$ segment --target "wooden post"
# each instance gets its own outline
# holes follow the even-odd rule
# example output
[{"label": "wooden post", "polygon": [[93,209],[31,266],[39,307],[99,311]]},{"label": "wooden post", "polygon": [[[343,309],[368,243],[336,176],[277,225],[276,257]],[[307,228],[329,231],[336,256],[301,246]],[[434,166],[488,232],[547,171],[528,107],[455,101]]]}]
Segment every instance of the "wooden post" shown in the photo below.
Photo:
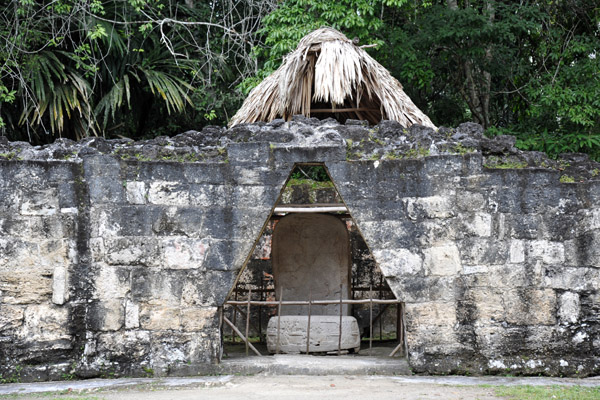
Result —
[{"label": "wooden post", "polygon": [[[258,312],[258,326],[259,342],[263,344],[262,329],[262,305],[259,305]],[[260,283],[260,294],[259,298],[262,302],[264,299],[264,281],[262,277],[261,276]]]},{"label": "wooden post", "polygon": [[369,301],[370,313],[370,317],[369,332],[370,330],[369,337],[369,354],[371,357],[372,353],[372,348],[373,328],[373,304],[372,299],[373,301],[372,294],[372,284],[370,287],[369,293],[369,297],[370,303]]},{"label": "wooden post", "polygon": [[400,310],[399,315],[400,333],[399,342],[398,344],[390,354],[390,358],[394,356],[398,350],[402,349],[402,355],[406,357],[406,345],[404,331],[404,303],[398,303],[397,307]]},{"label": "wooden post", "polygon": [[[383,317],[383,313],[382,313],[379,319],[379,340],[381,343],[382,339],[382,333]],[[379,297],[380,299],[383,298],[382,288],[383,284],[383,275],[380,276],[379,291]],[[380,309],[381,307],[382,306],[378,307]]]},{"label": "wooden post", "polygon": [[263,355],[251,344],[249,342],[244,336],[231,321],[225,317],[223,319],[225,323],[230,326],[233,332],[240,336],[240,337],[244,342],[248,343],[248,346],[259,356]]},{"label": "wooden post", "polygon": [[252,289],[253,288],[249,287],[248,296],[248,300],[246,316],[246,339],[247,337],[246,344],[246,356],[248,356],[249,348],[249,337],[250,317],[251,297]]},{"label": "wooden post", "polygon": [[339,332],[338,345],[338,356],[341,355],[341,350],[342,330],[343,309],[343,284],[341,284],[340,287],[340,301],[339,305],[340,309]]},{"label": "wooden post", "polygon": [[312,293],[312,289],[309,289],[309,297],[308,312],[307,333],[307,339],[306,350],[307,356],[309,353],[310,347],[310,335],[311,317],[311,313]]},{"label": "wooden post", "polygon": [[398,304],[396,306],[396,339],[400,342],[402,341],[401,336],[402,335],[401,332],[400,328],[401,326],[401,306],[402,305]]},{"label": "wooden post", "polygon": [[[240,283],[236,284],[234,291],[234,300],[237,301],[238,299],[238,292],[239,284]],[[235,308],[233,310],[233,324],[235,327],[237,320],[236,322],[237,316],[237,312]],[[234,333],[234,331],[232,328],[232,340],[235,345],[236,339],[236,337]]]},{"label": "wooden post", "polygon": [[282,296],[282,288],[281,286],[280,291],[279,302],[277,312],[277,329],[276,350],[276,354],[279,354],[280,342],[280,318],[281,314]]}]

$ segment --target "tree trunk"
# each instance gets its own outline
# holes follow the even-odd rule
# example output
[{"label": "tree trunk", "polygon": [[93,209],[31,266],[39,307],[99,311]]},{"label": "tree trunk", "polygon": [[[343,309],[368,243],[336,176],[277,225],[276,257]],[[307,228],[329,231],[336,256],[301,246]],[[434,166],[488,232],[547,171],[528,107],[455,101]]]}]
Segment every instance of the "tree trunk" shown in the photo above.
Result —
[{"label": "tree trunk", "polygon": [[[464,80],[463,87],[460,91],[463,98],[469,107],[474,120],[485,128],[489,127],[490,123],[489,108],[491,84],[491,74],[482,67],[475,65],[472,60],[467,59],[461,62],[461,75]],[[490,1],[486,1],[486,10],[489,14],[489,23],[492,24],[495,17],[495,11]],[[452,10],[458,10],[458,5],[457,0],[446,0],[448,8]],[[492,60],[491,46],[487,46],[484,59],[486,63]],[[470,7],[469,3],[465,2],[465,7]]]}]

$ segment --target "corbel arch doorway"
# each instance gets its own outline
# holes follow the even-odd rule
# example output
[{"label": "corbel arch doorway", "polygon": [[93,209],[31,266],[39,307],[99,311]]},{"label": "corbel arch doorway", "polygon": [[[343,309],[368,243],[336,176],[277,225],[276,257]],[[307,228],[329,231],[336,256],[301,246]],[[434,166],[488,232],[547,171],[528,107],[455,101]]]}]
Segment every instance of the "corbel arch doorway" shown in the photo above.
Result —
[{"label": "corbel arch doorway", "polygon": [[403,356],[405,352],[403,317],[403,304],[398,302],[376,264],[373,256],[323,164],[313,163],[295,165],[255,244],[225,302],[222,331],[225,357],[235,357],[254,353],[262,355],[284,353],[386,355]]}]

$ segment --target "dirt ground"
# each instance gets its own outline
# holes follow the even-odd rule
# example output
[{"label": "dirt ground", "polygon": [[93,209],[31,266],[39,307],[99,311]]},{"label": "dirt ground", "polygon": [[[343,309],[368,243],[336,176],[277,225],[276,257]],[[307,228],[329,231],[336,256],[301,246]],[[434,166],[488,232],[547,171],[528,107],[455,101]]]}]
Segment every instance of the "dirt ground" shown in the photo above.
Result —
[{"label": "dirt ground", "polygon": [[[270,398],[279,400],[298,399],[337,399],[350,400],[359,398],[363,400],[374,399],[380,400],[419,399],[480,400],[505,398],[495,395],[496,386],[533,386],[585,388],[600,394],[600,377],[580,379],[567,378],[519,377],[486,376],[482,377],[448,376],[396,376],[348,375],[311,376],[301,375],[272,375],[258,374],[246,376],[225,375],[182,378],[136,378],[104,379],[0,385],[0,399],[98,400],[186,400],[191,399],[214,400],[245,399],[249,400]],[[593,394],[585,399],[596,399]]]},{"label": "dirt ground", "polygon": [[491,388],[471,386],[449,386],[433,384],[412,384],[400,383],[394,379],[344,376],[285,376],[236,377],[231,381],[220,387],[209,387],[169,391],[161,390],[149,392],[125,391],[103,393],[97,397],[102,399],[151,400],[186,400],[190,399],[215,400],[245,399],[252,400],[263,400],[269,398],[281,400],[288,399],[320,399],[324,400],[343,399],[347,400],[356,399],[376,399],[380,400],[395,399],[446,399],[451,400],[466,399],[497,399]]},{"label": "dirt ground", "polygon": [[289,376],[281,375],[271,376],[258,375],[254,376],[232,376],[213,381],[187,384],[151,380],[140,383],[132,383],[121,386],[114,383],[82,390],[73,383],[71,389],[68,382],[62,382],[60,386],[49,388],[53,393],[44,392],[0,395],[0,399],[59,399],[96,400],[100,399],[115,400],[183,400],[193,399],[212,400],[245,399],[249,400],[271,398],[280,400],[293,399],[374,399],[382,400],[391,399],[447,399],[451,400],[498,399],[491,387],[470,384],[465,386],[443,384],[424,381],[408,381],[403,378],[375,376]]}]

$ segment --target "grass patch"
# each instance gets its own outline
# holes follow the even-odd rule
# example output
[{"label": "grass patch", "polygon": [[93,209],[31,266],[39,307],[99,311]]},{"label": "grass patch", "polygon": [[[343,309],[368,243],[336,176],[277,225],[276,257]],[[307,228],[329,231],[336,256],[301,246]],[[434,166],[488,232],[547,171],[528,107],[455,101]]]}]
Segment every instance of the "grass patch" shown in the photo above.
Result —
[{"label": "grass patch", "polygon": [[562,175],[560,178],[560,182],[563,183],[574,183],[575,181],[576,180],[572,177],[568,175]]},{"label": "grass patch", "polygon": [[311,179],[293,178],[289,180],[287,185],[288,187],[300,185],[309,185],[311,189],[315,189],[328,188],[334,187],[333,182],[329,181],[316,181]]},{"label": "grass patch", "polygon": [[496,387],[494,390],[495,394],[512,400],[544,400],[548,399],[567,400],[596,400],[600,399],[600,387],[565,386],[534,386],[525,385],[507,387],[509,386]]}]

